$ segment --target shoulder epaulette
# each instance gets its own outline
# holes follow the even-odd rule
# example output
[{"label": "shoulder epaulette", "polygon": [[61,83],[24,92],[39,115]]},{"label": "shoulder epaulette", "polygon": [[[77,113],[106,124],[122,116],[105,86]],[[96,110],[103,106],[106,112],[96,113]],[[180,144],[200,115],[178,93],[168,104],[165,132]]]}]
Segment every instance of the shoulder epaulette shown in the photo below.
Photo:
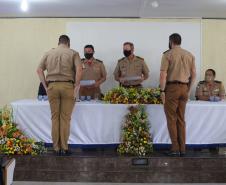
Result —
[{"label": "shoulder epaulette", "polygon": [[165,51],[162,53],[164,54],[170,51],[170,49],[169,49]]},{"label": "shoulder epaulette", "polygon": [[214,82],[217,83],[223,83],[220,81],[215,80]]},{"label": "shoulder epaulette", "polygon": [[124,61],[123,60],[127,57],[124,57],[120,59],[119,58],[118,62]]},{"label": "shoulder epaulette", "polygon": [[204,81],[199,81],[199,84],[204,84],[206,82]]},{"label": "shoulder epaulette", "polygon": [[98,59],[95,60],[98,62],[102,63],[104,62]]},{"label": "shoulder epaulette", "polygon": [[144,58],[137,56],[135,56],[139,59],[144,60]]}]

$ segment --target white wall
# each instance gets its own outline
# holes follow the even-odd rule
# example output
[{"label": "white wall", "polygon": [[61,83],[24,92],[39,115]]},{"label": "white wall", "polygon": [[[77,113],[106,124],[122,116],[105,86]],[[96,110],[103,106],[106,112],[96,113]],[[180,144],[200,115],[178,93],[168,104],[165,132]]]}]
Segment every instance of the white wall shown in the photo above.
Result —
[{"label": "white wall", "polygon": [[[108,74],[107,79],[102,88],[104,92],[112,88],[117,85],[113,77],[113,72],[117,63],[117,60],[123,57],[122,50],[122,44],[126,41],[130,41],[134,43],[135,47],[135,55],[137,55],[144,58],[150,70],[150,75],[149,79],[145,81],[144,86],[147,87],[157,87],[159,83],[159,72],[162,54],[166,50],[168,49],[168,38],[171,33],[179,33],[182,37],[182,47],[192,52],[196,58],[196,62],[198,81],[200,74],[201,52],[201,23],[198,21],[190,22],[186,21],[182,22],[165,20],[167,21],[156,22],[148,21],[142,20],[144,21],[137,21],[99,22],[68,22],[66,28],[67,32],[71,39],[71,47],[79,52],[82,58],[83,56],[83,47],[87,44],[93,44],[96,52],[95,57],[101,60],[103,60]],[[194,88],[193,90],[193,96],[194,94]]]},{"label": "white wall", "polygon": [[[169,32],[178,32],[183,29],[183,47],[191,51],[195,54],[197,63],[201,61],[198,54],[200,54],[199,49],[192,48],[201,40],[193,36],[186,40],[184,34],[190,34],[193,28],[200,29],[200,20],[202,23],[202,30],[203,42],[202,52],[203,58],[202,63],[202,78],[206,67],[216,69],[217,75],[217,79],[226,82],[226,72],[225,61],[226,55],[225,48],[225,39],[226,21],[222,20],[179,19],[98,19],[54,18],[19,18],[15,19],[0,19],[0,107],[18,99],[36,98],[39,81],[36,70],[41,58],[46,51],[57,46],[59,36],[68,32],[69,24],[79,23],[83,23],[88,26],[90,30],[91,38],[96,36],[98,39],[93,43],[96,47],[96,57],[104,61],[109,73],[108,79],[110,86],[116,84],[113,80],[112,72],[116,64],[118,58],[122,58],[122,43],[127,40],[134,41],[136,54],[145,58],[150,65],[151,74],[150,81],[144,85],[156,86],[158,79],[158,74],[161,55],[163,51],[167,49],[168,45],[168,33],[164,33],[164,29],[170,29]],[[86,32],[77,37],[72,37],[72,43],[74,48],[78,50],[83,54],[83,46],[88,43],[91,43],[92,40],[85,40],[88,36]],[[157,28],[146,28],[150,31],[138,33],[140,25],[147,25],[169,25],[162,30],[155,31],[156,35],[150,35],[151,31]],[[96,28],[91,25],[92,22],[104,25],[113,25],[108,29],[102,26],[99,33],[94,35]],[[132,31],[135,27],[125,28],[124,24],[128,24],[135,25],[136,32]],[[73,33],[77,30],[82,30],[78,27],[73,27]],[[111,50],[108,49],[113,42],[115,47]],[[122,27],[113,26],[121,22]],[[174,27],[174,25],[183,25],[182,28]],[[103,86],[106,91],[108,84],[107,83]],[[119,36],[112,35],[114,30]],[[159,43],[158,50],[156,48],[156,43]],[[110,44],[106,44],[108,40],[111,40]],[[108,34],[108,38],[102,36]],[[147,34],[144,38],[143,33]],[[158,39],[154,38],[161,35]],[[141,36],[145,39],[140,40]]]}]

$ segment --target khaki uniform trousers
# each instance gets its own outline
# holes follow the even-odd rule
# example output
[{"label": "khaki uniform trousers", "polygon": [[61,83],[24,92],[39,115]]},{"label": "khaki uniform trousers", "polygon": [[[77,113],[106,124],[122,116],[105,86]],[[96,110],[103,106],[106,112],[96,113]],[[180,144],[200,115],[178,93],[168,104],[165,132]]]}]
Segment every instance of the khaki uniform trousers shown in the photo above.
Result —
[{"label": "khaki uniform trousers", "polygon": [[68,150],[68,141],[70,133],[70,122],[73,109],[75,103],[74,96],[74,86],[72,83],[66,82],[53,82],[48,85],[48,87],[47,92],[50,105],[51,112],[52,128],[52,133],[53,149],[57,151],[61,149],[66,150]]},{"label": "khaki uniform trousers", "polygon": [[171,151],[176,151],[185,152],[185,140],[186,134],[185,127],[186,129],[185,122],[185,111],[186,105],[188,98],[188,85],[186,84],[167,84],[166,86],[164,110],[166,115],[168,129],[172,144]]}]

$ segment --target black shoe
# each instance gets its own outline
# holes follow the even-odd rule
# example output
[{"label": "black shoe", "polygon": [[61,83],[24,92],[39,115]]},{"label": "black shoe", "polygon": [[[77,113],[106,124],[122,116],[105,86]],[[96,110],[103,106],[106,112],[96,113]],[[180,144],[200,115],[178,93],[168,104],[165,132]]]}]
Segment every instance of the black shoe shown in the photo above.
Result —
[{"label": "black shoe", "polygon": [[186,153],[184,152],[180,152],[180,157],[185,157],[186,155]]},{"label": "black shoe", "polygon": [[54,150],[54,155],[59,156],[61,156],[61,150]]},{"label": "black shoe", "polygon": [[72,153],[70,150],[61,150],[61,156],[70,156]]},{"label": "black shoe", "polygon": [[172,151],[164,153],[168,156],[173,157],[180,157],[180,152],[176,151]]}]

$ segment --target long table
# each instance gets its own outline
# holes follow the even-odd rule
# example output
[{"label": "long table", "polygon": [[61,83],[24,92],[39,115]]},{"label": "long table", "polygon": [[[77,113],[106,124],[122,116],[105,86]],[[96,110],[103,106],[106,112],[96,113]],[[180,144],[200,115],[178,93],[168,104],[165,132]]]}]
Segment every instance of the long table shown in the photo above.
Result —
[{"label": "long table", "polygon": [[[70,144],[88,145],[92,144],[96,145],[101,144],[117,144],[121,142],[121,130],[125,117],[128,112],[128,105],[122,104],[107,104],[100,102],[90,101],[92,102],[78,102],[74,108],[71,123],[71,131],[69,141]],[[215,102],[193,101],[187,102],[185,118],[186,116],[186,143],[189,144],[199,145],[214,144],[226,144],[226,102]],[[51,143],[51,118],[50,109],[48,101],[40,101],[29,99],[16,101],[11,103],[13,110],[13,118],[15,123],[29,136],[39,141],[43,141],[47,143]],[[163,108],[163,105],[154,105],[146,105],[150,126],[150,132],[153,138],[153,144],[169,144],[171,143],[168,132],[166,120]]]}]

